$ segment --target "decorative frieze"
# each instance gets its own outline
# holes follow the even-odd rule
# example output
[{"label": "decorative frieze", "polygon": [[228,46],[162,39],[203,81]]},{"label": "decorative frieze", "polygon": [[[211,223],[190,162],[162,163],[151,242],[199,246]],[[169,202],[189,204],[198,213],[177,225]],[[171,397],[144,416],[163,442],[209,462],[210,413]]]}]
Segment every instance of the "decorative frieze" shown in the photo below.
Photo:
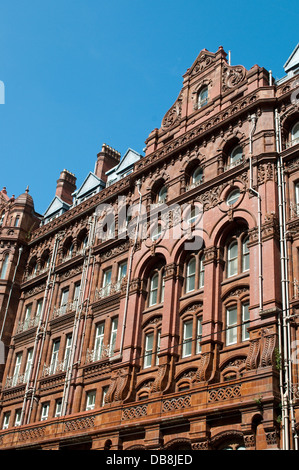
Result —
[{"label": "decorative frieze", "polygon": [[222,401],[239,397],[241,396],[241,385],[233,385],[235,386],[224,387],[208,391],[208,402],[215,402]]},{"label": "decorative frieze", "polygon": [[162,413],[164,412],[173,411],[186,408],[191,407],[191,395],[187,395],[181,397],[169,399],[170,400],[163,400],[162,405]]},{"label": "decorative frieze", "polygon": [[145,416],[147,416],[148,406],[149,405],[145,404],[143,405],[139,405],[123,409],[122,418],[123,421],[139,418]]},{"label": "decorative frieze", "polygon": [[94,427],[95,421],[95,416],[93,415],[94,416],[90,416],[73,420],[72,420],[65,422],[64,431],[65,432],[75,431],[80,430],[86,429]]}]

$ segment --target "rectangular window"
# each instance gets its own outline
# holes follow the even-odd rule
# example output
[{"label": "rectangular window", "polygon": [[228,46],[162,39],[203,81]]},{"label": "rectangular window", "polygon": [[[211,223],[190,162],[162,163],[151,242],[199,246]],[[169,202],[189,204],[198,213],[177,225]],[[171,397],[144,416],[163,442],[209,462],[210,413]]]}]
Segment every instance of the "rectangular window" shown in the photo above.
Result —
[{"label": "rectangular window", "polygon": [[295,186],[295,196],[296,204],[299,205],[299,182],[297,182]]},{"label": "rectangular window", "polygon": [[104,271],[102,286],[103,292],[103,296],[106,296],[110,294],[111,288],[111,283],[112,269],[110,268]]},{"label": "rectangular window", "polygon": [[196,354],[197,354],[201,353],[201,349],[202,333],[202,320],[203,319],[199,318],[197,320],[197,332],[196,349]]},{"label": "rectangular window", "polygon": [[110,341],[109,346],[109,353],[111,357],[114,353],[115,346],[116,340],[117,331],[118,323],[118,318],[114,318],[116,319],[113,319],[111,327]]},{"label": "rectangular window", "polygon": [[52,353],[50,367],[50,372],[51,374],[55,374],[58,363],[58,356],[60,344],[60,339],[56,339],[58,340],[54,340],[52,349]]},{"label": "rectangular window", "polygon": [[105,398],[109,388],[109,386],[104,386],[102,389],[102,397],[101,406],[103,407],[105,404]]},{"label": "rectangular window", "polygon": [[193,326],[193,322],[194,321],[190,320],[183,323],[183,346],[182,357],[186,357],[191,356],[192,348],[192,342]]},{"label": "rectangular window", "polygon": [[22,409],[17,409],[15,415],[15,419],[14,426],[20,426],[21,424],[21,419]]},{"label": "rectangular window", "polygon": [[41,300],[38,300],[37,305],[36,312],[35,316],[39,318],[41,314],[42,309],[43,299],[39,299]]},{"label": "rectangular window", "polygon": [[80,282],[75,284],[74,295],[74,301],[77,302],[78,302],[79,298],[80,288],[81,284]]},{"label": "rectangular window", "polygon": [[248,341],[250,336],[247,330],[248,326],[249,328],[250,322],[249,303],[246,303],[242,305],[242,341]]},{"label": "rectangular window", "polygon": [[53,417],[60,417],[62,412],[62,399],[57,399],[56,401],[55,412],[55,416]]},{"label": "rectangular window", "polygon": [[101,322],[98,326],[97,324],[96,332],[94,348],[94,360],[96,361],[101,359],[102,358],[103,350],[104,330],[104,327],[105,323],[103,322]]},{"label": "rectangular window", "polygon": [[6,274],[8,265],[9,258],[9,254],[6,254],[2,264],[1,274],[0,279],[4,279],[6,278]]},{"label": "rectangular window", "polygon": [[19,375],[22,359],[22,352],[18,352],[16,356],[15,368],[14,369],[12,385],[15,386],[17,385]]},{"label": "rectangular window", "polygon": [[93,391],[87,392],[86,409],[86,411],[91,410],[93,410],[95,406],[96,391],[94,389]]},{"label": "rectangular window", "polygon": [[33,348],[30,348],[27,353],[27,357],[25,369],[24,382],[27,383],[30,377],[31,366],[32,362],[33,352]]},{"label": "rectangular window", "polygon": [[237,307],[232,307],[227,309],[227,325],[226,340],[226,344],[229,345],[237,343]]},{"label": "rectangular window", "polygon": [[4,430],[8,428],[9,426],[10,416],[10,412],[6,412],[5,414],[4,412],[3,424],[2,429]]},{"label": "rectangular window", "polygon": [[118,281],[120,281],[126,276],[127,272],[127,261],[120,263],[118,269]]},{"label": "rectangular window", "polygon": [[41,421],[44,421],[48,419],[49,411],[49,405],[50,407],[49,403],[44,403],[43,405],[42,403],[41,417]]},{"label": "rectangular window", "polygon": [[186,292],[190,292],[194,290],[195,288],[195,278],[196,266],[196,262],[195,258],[192,258],[189,262],[187,266],[187,271],[186,288]]},{"label": "rectangular window", "polygon": [[156,357],[156,365],[160,364],[159,363],[159,359],[158,355],[160,351],[160,347],[161,335],[161,330],[158,330],[157,338],[157,342]]},{"label": "rectangular window", "polygon": [[71,351],[72,341],[72,334],[68,334],[66,338],[66,342],[64,358],[64,370],[66,370],[68,366],[69,362],[70,355]]},{"label": "rectangular window", "polygon": [[145,343],[144,362],[144,368],[148,368],[151,367],[152,361],[153,347],[154,333],[149,333],[145,335]]},{"label": "rectangular window", "polygon": [[31,314],[32,308],[32,304],[30,304],[25,307],[25,311],[24,326],[24,330],[28,329],[30,325]]},{"label": "rectangular window", "polygon": [[61,301],[60,305],[62,313],[65,313],[67,308],[68,299],[69,293],[69,288],[64,288],[62,292]]}]

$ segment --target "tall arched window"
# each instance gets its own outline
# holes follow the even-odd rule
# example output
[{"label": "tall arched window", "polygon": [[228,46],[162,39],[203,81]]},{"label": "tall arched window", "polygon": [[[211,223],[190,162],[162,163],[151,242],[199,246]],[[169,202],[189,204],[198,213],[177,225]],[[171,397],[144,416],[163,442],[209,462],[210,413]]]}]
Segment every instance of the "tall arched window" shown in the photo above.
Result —
[{"label": "tall arched window", "polygon": [[242,147],[240,146],[236,146],[232,151],[230,155],[230,166],[234,166],[241,162],[242,158]]},{"label": "tall arched window", "polygon": [[147,326],[144,330],[144,336],[143,359],[143,369],[158,365],[159,361],[158,355],[160,350],[161,327],[161,323],[162,317],[156,317],[152,323]]},{"label": "tall arched window", "polygon": [[291,133],[291,137],[292,145],[299,143],[299,122],[297,122],[292,128]]},{"label": "tall arched window", "polygon": [[159,279],[159,275],[157,272],[151,277],[150,284],[149,303],[150,306],[152,306],[158,303],[158,295]]},{"label": "tall arched window", "polygon": [[229,241],[227,245],[227,252],[226,256],[227,264],[227,268],[226,273],[228,278],[244,272],[248,271],[250,267],[250,260],[249,241],[249,237],[246,232],[239,232],[232,237]]},{"label": "tall arched window", "polygon": [[1,274],[0,278],[3,279],[5,279],[7,271],[9,258],[9,254],[6,254],[3,261],[2,265]]},{"label": "tall arched window", "polygon": [[192,257],[188,263],[187,265],[186,280],[186,292],[190,292],[194,290],[195,289],[195,285],[196,265],[196,261],[195,257]]},{"label": "tall arched window", "polygon": [[209,87],[205,86],[200,91],[198,95],[198,109],[202,108],[203,106],[207,105],[208,101],[208,88]]},{"label": "tall arched window", "polygon": [[182,317],[181,331],[182,343],[181,350],[181,354],[182,358],[189,357],[193,355],[201,353],[202,329],[202,318],[201,314],[196,313],[192,314],[188,313]]}]

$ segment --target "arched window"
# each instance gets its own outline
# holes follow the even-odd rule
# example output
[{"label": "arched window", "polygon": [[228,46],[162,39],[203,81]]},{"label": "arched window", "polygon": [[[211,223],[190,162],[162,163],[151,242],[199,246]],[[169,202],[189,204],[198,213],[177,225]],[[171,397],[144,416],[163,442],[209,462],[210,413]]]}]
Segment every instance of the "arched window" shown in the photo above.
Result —
[{"label": "arched window", "polygon": [[299,143],[299,122],[297,122],[292,128],[291,133],[291,137],[292,145]]},{"label": "arched window", "polygon": [[227,162],[226,169],[228,169],[232,168],[237,165],[241,163],[243,158],[243,151],[241,146],[239,145],[237,145],[228,153],[227,158]]},{"label": "arched window", "polygon": [[0,278],[3,279],[7,278],[6,277],[7,269],[8,268],[9,254],[6,254],[3,261],[2,265],[1,274]]},{"label": "arched window", "polygon": [[151,231],[151,237],[152,241],[156,241],[161,237],[162,231],[162,225],[159,223],[157,223]]},{"label": "arched window", "polygon": [[203,106],[207,105],[208,101],[208,88],[209,87],[205,86],[200,91],[198,95],[198,109],[202,108]]},{"label": "arched window", "polygon": [[168,191],[164,181],[159,180],[159,181],[154,184],[151,192],[151,196],[152,208],[154,208],[159,205],[164,204],[168,201],[167,200]]},{"label": "arched window", "polygon": [[0,218],[0,227],[3,223],[5,215],[5,211],[3,211]]}]

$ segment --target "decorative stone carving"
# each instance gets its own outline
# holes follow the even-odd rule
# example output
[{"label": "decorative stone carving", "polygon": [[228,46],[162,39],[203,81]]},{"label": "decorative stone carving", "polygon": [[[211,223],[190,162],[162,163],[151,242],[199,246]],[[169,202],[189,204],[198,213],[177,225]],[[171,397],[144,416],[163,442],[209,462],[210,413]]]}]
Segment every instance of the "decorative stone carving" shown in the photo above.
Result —
[{"label": "decorative stone carving", "polygon": [[165,115],[162,121],[162,126],[161,124],[162,129],[167,129],[171,127],[181,118],[182,104],[182,94],[181,92],[179,96],[174,104]]},{"label": "decorative stone carving", "polygon": [[132,407],[123,409],[122,418],[122,420],[129,420],[139,418],[143,416],[146,416],[147,414],[148,405],[139,405]]},{"label": "decorative stone carving", "polygon": [[162,412],[172,411],[174,410],[187,408],[191,406],[191,395],[187,395],[181,397],[169,399],[170,400],[163,400],[162,405]]},{"label": "decorative stone carving", "polygon": [[73,420],[68,421],[65,423],[64,432],[67,432],[72,431],[85,429],[94,427],[95,417],[96,416],[91,416],[84,418],[80,418]]},{"label": "decorative stone carving", "polygon": [[199,365],[195,376],[193,380],[193,382],[200,382],[207,381],[209,377],[208,376],[209,370],[210,372],[210,368],[212,357],[212,353],[208,352],[209,353],[205,353],[201,354],[199,361]]},{"label": "decorative stone carving", "polygon": [[164,365],[160,365],[158,369],[157,375],[154,382],[153,383],[152,388],[152,392],[161,392],[163,389],[167,381],[169,370],[169,365],[167,364],[162,364]]},{"label": "decorative stone carving", "polygon": [[223,91],[226,91],[235,87],[239,84],[245,79],[246,75],[246,69],[242,66],[231,66],[227,65],[223,67],[222,80],[222,87]]},{"label": "decorative stone carving", "polygon": [[234,398],[242,396],[241,395],[241,385],[234,385],[236,386],[231,386],[219,388],[218,389],[210,390],[208,393],[208,402],[216,402]]}]

